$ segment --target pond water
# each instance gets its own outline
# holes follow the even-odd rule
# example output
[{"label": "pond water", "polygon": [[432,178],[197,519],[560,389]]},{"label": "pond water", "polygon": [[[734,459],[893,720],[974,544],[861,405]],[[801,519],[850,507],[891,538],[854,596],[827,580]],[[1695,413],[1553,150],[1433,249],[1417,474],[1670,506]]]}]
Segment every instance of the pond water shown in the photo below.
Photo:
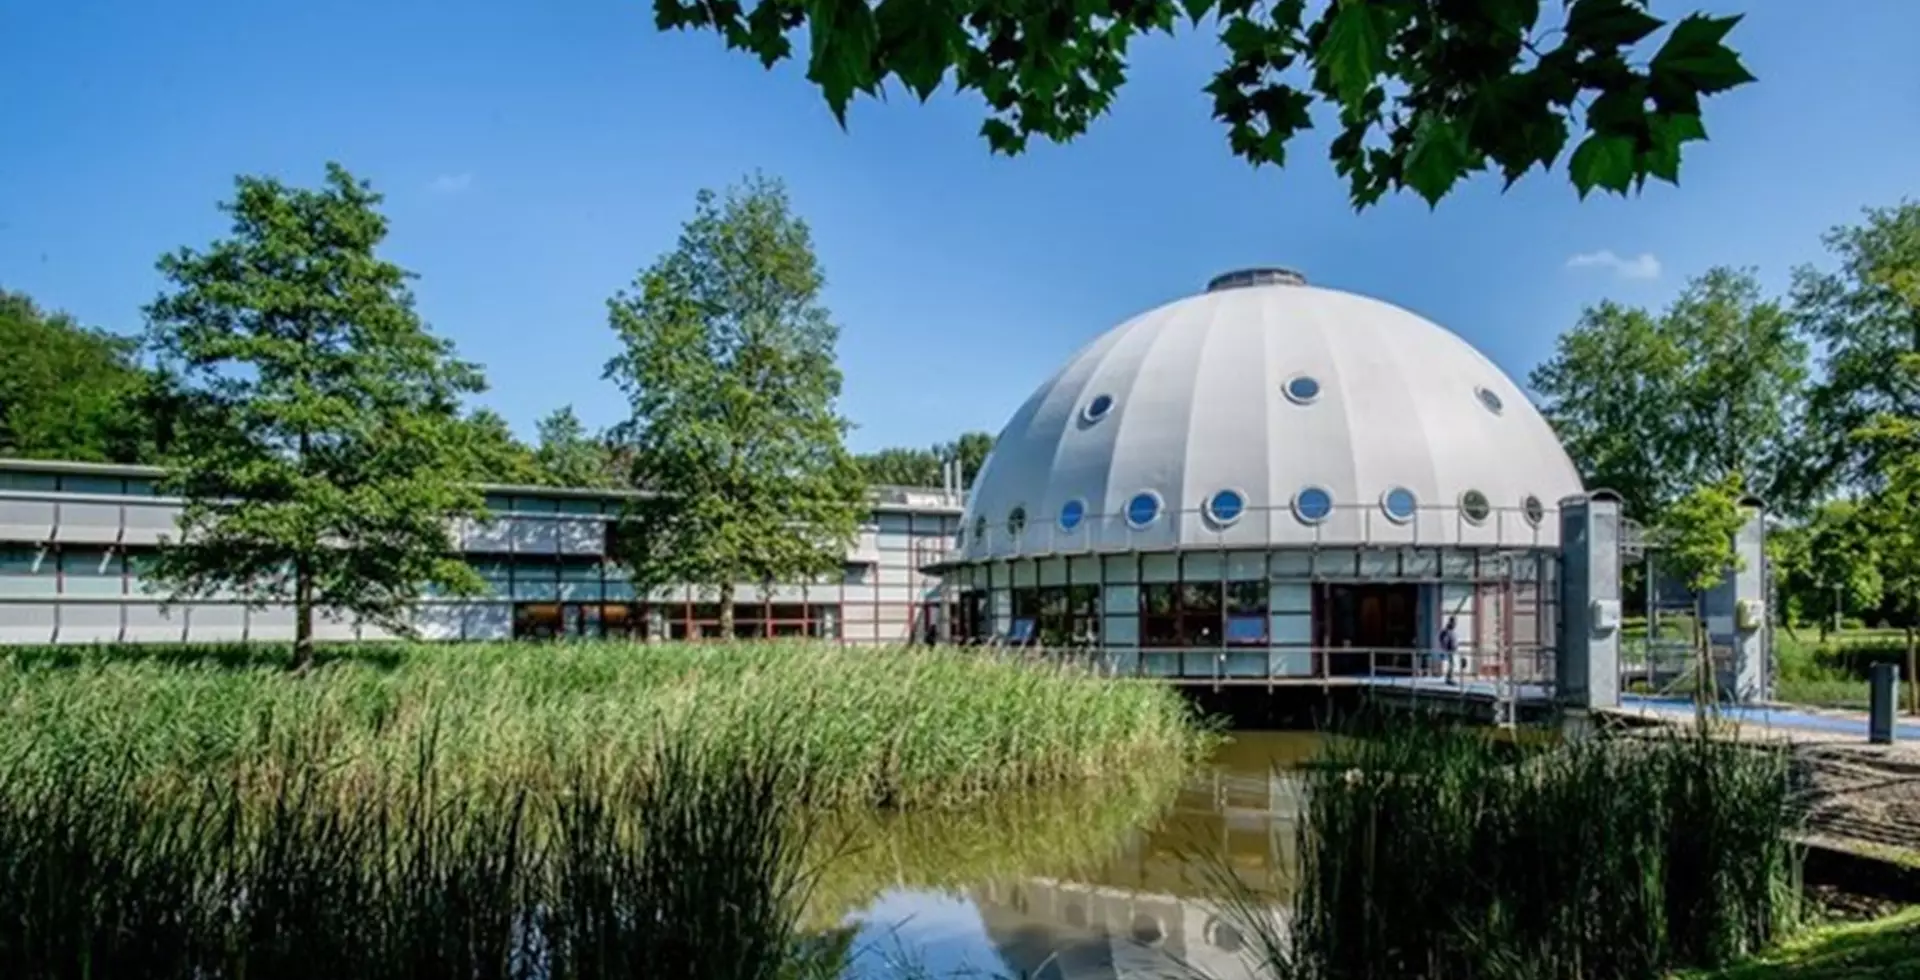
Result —
[{"label": "pond water", "polygon": [[917,815],[845,830],[833,840],[840,849],[815,894],[815,924],[845,950],[853,977],[952,976],[1032,977],[1038,980],[1206,975],[1227,980],[1258,976],[1247,956],[1251,940],[1222,906],[1218,875],[1229,866],[1237,878],[1271,900],[1265,914],[1277,916],[1292,874],[1298,789],[1287,773],[1317,753],[1326,737],[1308,732],[1235,732],[1203,765],[1183,776],[1140,777],[1073,793],[1018,800],[959,815]]}]

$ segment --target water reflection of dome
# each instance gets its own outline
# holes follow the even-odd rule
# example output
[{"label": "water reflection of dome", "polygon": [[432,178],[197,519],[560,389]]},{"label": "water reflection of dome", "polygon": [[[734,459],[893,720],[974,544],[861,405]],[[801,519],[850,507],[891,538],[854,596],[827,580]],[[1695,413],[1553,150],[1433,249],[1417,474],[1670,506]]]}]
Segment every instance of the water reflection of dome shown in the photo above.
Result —
[{"label": "water reflection of dome", "polygon": [[[1201,975],[1219,980],[1253,980],[1263,974],[1248,958],[1247,924],[1236,921],[1223,902],[1036,878],[982,885],[971,892],[988,936],[1007,968],[1017,975],[1058,980],[1094,980]],[[1281,934],[1286,927],[1284,909],[1271,907],[1263,927]]]}]

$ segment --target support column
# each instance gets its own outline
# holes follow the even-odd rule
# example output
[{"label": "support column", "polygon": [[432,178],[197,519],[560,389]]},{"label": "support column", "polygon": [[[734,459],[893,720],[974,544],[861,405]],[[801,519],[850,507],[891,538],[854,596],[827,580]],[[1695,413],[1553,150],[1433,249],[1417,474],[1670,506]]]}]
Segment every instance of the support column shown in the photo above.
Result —
[{"label": "support column", "polygon": [[1559,503],[1561,535],[1560,624],[1556,645],[1557,660],[1556,694],[1562,705],[1586,710],[1619,706],[1620,560],[1621,511],[1619,497],[1609,491],[1597,491],[1589,495],[1564,499]]},{"label": "support column", "polygon": [[1768,573],[1764,545],[1765,540],[1764,507],[1760,500],[1750,497],[1741,502],[1747,518],[1732,542],[1739,570],[1729,572],[1721,583],[1703,597],[1709,646],[1714,655],[1715,684],[1721,699],[1741,703],[1765,700],[1771,696],[1766,603]]}]

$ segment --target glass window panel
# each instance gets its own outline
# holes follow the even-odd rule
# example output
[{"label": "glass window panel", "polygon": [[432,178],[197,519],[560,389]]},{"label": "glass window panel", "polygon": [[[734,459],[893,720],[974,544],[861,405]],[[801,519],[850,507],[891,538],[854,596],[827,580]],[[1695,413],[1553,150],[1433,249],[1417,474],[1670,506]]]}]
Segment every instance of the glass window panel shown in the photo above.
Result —
[{"label": "glass window panel", "polygon": [[0,544],[0,574],[25,575],[40,573],[44,562],[45,566],[44,571],[49,575],[53,571],[51,562],[44,561],[44,554],[39,547],[29,544],[11,543],[13,544]]},{"label": "glass window panel", "polygon": [[63,574],[76,577],[120,576],[120,564],[116,557],[109,549],[62,546],[60,553],[60,567]]},{"label": "glass window panel", "polygon": [[1271,608],[1275,613],[1312,613],[1312,585],[1305,583],[1276,583],[1271,586],[1269,597]]},{"label": "glass window panel", "polygon": [[1218,583],[1197,583],[1189,582],[1181,586],[1181,602],[1186,612],[1201,612],[1218,613],[1222,607],[1222,586]]},{"label": "glass window panel", "polygon": [[157,482],[149,478],[130,478],[125,481],[126,488],[125,492],[129,495],[136,496],[155,496],[159,492]]},{"label": "glass window panel", "polygon": [[58,486],[58,479],[53,473],[17,472],[0,472],[0,490],[55,493]]},{"label": "glass window panel", "polygon": [[1223,577],[1224,569],[1223,555],[1216,552],[1186,554],[1183,559],[1183,577],[1189,580],[1216,580]]},{"label": "glass window panel", "polygon": [[563,498],[558,501],[558,511],[561,513],[579,515],[596,515],[601,513],[601,505],[599,500],[590,498]]},{"label": "glass window panel", "polygon": [[1268,608],[1269,587],[1265,582],[1253,581],[1240,581],[1227,584],[1227,608],[1230,614],[1257,614],[1263,617]]},{"label": "glass window panel", "polygon": [[1263,615],[1238,615],[1229,617],[1227,621],[1227,643],[1237,645],[1263,645],[1267,644],[1268,628],[1268,618]]},{"label": "glass window panel", "polygon": [[1178,578],[1178,557],[1170,554],[1149,554],[1141,557],[1142,579],[1148,582],[1172,582]]},{"label": "glass window panel", "polygon": [[497,513],[505,513],[512,510],[512,498],[506,495],[498,494],[487,494],[484,498],[484,506],[487,510]]},{"label": "glass window panel", "polygon": [[63,492],[79,494],[106,495],[118,496],[126,492],[123,479],[116,477],[87,476],[79,475],[68,475],[62,478],[60,485]]},{"label": "glass window panel", "polygon": [[551,498],[531,497],[520,496],[515,498],[515,509],[523,513],[549,514],[558,512],[558,505],[556,500]]},{"label": "glass window panel", "polygon": [[1310,645],[1313,641],[1312,617],[1308,615],[1282,614],[1275,613],[1271,618],[1271,642],[1277,645]]}]

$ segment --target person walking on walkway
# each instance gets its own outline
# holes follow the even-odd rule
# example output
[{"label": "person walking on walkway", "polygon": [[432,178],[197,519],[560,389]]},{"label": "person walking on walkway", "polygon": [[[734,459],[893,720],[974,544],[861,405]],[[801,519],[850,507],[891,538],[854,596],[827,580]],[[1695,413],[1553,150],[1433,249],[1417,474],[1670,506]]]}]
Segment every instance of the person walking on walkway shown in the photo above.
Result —
[{"label": "person walking on walkway", "polygon": [[1443,667],[1445,682],[1449,684],[1454,683],[1454,658],[1457,647],[1456,617],[1449,615],[1437,638],[1437,645],[1439,649],[1439,656],[1445,661]]}]

